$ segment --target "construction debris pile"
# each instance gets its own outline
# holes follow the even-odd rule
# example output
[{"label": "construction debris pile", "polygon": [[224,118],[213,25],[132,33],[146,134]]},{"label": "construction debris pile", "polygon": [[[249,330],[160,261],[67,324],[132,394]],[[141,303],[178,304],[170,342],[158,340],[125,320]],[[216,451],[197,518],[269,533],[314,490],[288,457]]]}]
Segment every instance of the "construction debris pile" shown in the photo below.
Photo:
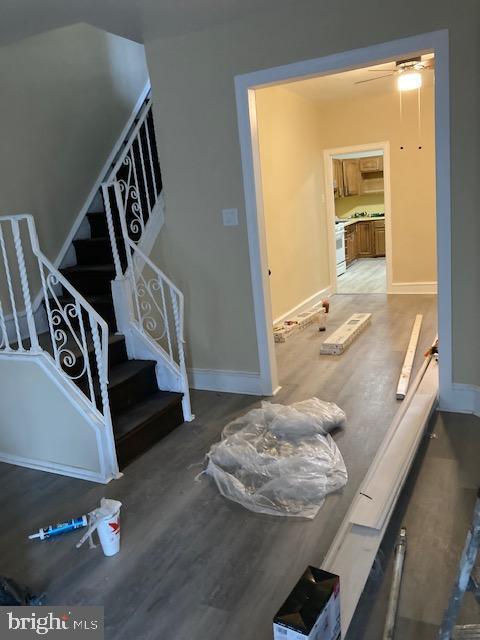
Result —
[{"label": "construction debris pile", "polygon": [[226,426],[223,431],[221,441],[212,446],[207,456],[208,465],[205,472],[213,478],[221,494],[255,512],[266,514],[314,518],[324,502],[326,495],[341,488],[346,484],[348,476],[341,453],[329,433],[332,429],[345,426],[346,414],[335,404],[312,398],[287,406],[263,402],[260,408],[252,410]]},{"label": "construction debris pile", "polygon": [[326,331],[326,315],[329,309],[329,302],[326,298],[318,305],[293,317],[276,324],[273,329],[274,337],[274,341],[278,343],[284,342],[296,332],[316,323],[320,332]]}]

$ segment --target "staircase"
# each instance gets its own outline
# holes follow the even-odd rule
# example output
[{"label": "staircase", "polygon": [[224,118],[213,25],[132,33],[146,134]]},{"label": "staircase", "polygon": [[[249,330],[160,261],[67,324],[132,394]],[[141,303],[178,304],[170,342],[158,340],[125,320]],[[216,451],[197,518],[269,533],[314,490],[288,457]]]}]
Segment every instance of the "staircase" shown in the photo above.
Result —
[{"label": "staircase", "polygon": [[[117,326],[110,282],[115,279],[115,270],[105,211],[96,211],[87,214],[91,230],[91,238],[74,240],[77,265],[60,270],[62,274],[107,323],[109,332],[108,390],[113,429],[119,467],[122,468],[183,422],[182,403],[182,393],[158,390],[155,371],[157,362],[150,360],[128,360],[125,336],[116,334]],[[63,306],[72,300],[65,291],[59,299]],[[125,249],[121,258],[122,267],[126,268]],[[119,229],[120,223],[117,215],[114,225]],[[117,245],[122,246],[119,236]]]},{"label": "staircase", "polygon": [[[88,229],[73,241],[75,259],[58,271],[40,251],[33,217],[26,214],[0,217],[0,240],[9,294],[0,304],[0,357],[47,354],[66,384],[83,403],[85,414],[93,415],[99,426],[99,456],[104,454],[103,469],[106,482],[185,420],[192,420],[183,347],[183,294],[143,251],[145,239],[151,234],[148,225],[158,215],[162,187],[150,101],[148,97],[132,124],[129,132],[103,183],[94,208],[87,213]],[[26,264],[33,264],[24,255],[28,235],[34,259],[38,260],[39,278],[42,284],[42,300],[48,331],[38,332],[35,322],[36,310],[31,298]],[[6,323],[6,307],[12,311],[14,328],[9,332]],[[19,290],[26,310],[19,311],[17,300]],[[9,243],[16,258],[13,268],[9,261]],[[24,314],[27,328],[22,330],[19,319]],[[19,282],[13,282],[14,271]]]}]

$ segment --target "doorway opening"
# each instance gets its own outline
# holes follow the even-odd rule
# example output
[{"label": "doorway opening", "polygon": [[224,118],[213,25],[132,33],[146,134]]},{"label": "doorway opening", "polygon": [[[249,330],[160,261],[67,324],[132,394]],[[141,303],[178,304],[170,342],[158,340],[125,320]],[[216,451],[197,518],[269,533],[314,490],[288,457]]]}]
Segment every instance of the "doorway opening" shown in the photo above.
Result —
[{"label": "doorway opening", "polygon": [[[438,278],[431,274],[432,256],[428,257],[429,266],[422,280],[411,277],[412,254],[420,264],[427,254],[419,243],[421,227],[427,219],[419,217],[412,226],[408,214],[412,201],[421,198],[426,190],[407,189],[395,191],[405,196],[400,206],[393,206],[392,232],[403,231],[410,225],[412,232],[407,238],[405,257],[402,266],[399,253],[393,245],[391,253],[392,273],[386,293],[423,294],[434,296],[438,288],[438,302],[434,299],[434,308],[438,308],[438,331],[442,352],[440,364],[440,399],[449,397],[452,387],[451,344],[451,265],[450,184],[448,49],[448,33],[440,31],[334,55],[243,75],[235,78],[246,204],[248,232],[262,390],[267,396],[276,393],[280,387],[272,328],[274,320],[281,318],[271,287],[271,280],[284,276],[287,260],[283,260],[280,268],[272,268],[268,248],[265,190],[261,188],[266,165],[260,159],[261,121],[259,114],[259,95],[266,89],[296,89],[313,79],[333,78],[333,83],[341,75],[378,65],[396,65],[398,61],[426,55],[435,56],[435,86],[429,91],[435,114],[429,151],[434,161],[429,172],[434,184],[433,195],[436,205],[433,215],[435,228],[433,243]],[[328,149],[376,144],[363,133],[355,140],[349,140],[351,115],[359,110],[354,102],[350,112],[345,112],[341,126],[336,129],[339,138],[323,146]],[[330,251],[327,235],[321,247],[322,260],[327,262],[329,277],[317,294],[332,294],[336,285],[336,275],[331,271],[336,264],[335,252]],[[326,198],[311,174],[304,182],[305,193],[316,189],[317,201],[325,209]],[[416,129],[401,121],[398,134],[418,134],[422,123],[419,117]],[[412,139],[405,146],[395,137],[390,143],[392,153],[401,154],[407,145],[413,151]],[[270,157],[271,166],[280,167],[282,157],[272,153]],[[296,212],[289,216],[289,220],[304,220],[307,215]],[[386,219],[385,238],[386,257],[388,262],[388,219]],[[402,171],[408,172],[412,170],[404,153]],[[380,120],[385,116],[380,110],[373,115]],[[376,135],[373,140],[389,140],[386,136]],[[290,160],[297,159],[293,147],[290,151]],[[424,145],[417,143],[418,159]],[[402,103],[396,105],[402,118]],[[297,254],[297,261],[303,261],[304,255]],[[385,332],[391,334],[391,329],[385,327]],[[269,121],[275,123],[276,114]],[[318,299],[313,298],[310,302],[317,303]]]},{"label": "doorway opening", "polygon": [[[327,214],[329,218],[328,225],[331,229],[331,219],[333,219],[333,240],[335,244],[335,269],[331,265],[332,281],[332,291],[338,294],[385,293],[390,290],[391,274],[390,175],[390,144],[386,142],[362,147],[325,150],[324,157]],[[328,242],[332,242],[331,235]]]}]

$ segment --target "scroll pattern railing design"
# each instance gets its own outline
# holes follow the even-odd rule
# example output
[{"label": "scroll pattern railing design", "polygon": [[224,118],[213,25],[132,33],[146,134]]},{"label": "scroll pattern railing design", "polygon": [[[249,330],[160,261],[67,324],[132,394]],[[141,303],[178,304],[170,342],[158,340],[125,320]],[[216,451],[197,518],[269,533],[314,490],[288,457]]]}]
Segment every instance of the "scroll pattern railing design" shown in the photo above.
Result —
[{"label": "scroll pattern railing design", "polygon": [[[0,260],[4,268],[0,273],[0,354],[35,354],[43,352],[52,356],[57,369],[73,383],[92,409],[111,433],[111,420],[107,389],[108,381],[108,325],[40,251],[34,220],[30,214],[0,216]],[[41,286],[48,327],[47,332],[40,332],[36,326],[30,290]],[[8,332],[7,325],[12,328]]]},{"label": "scroll pattern railing design", "polygon": [[157,152],[150,100],[147,100],[139,116],[138,121],[102,189],[117,279],[128,281],[131,315],[130,322],[154,347],[177,374],[184,397],[184,416],[189,420],[190,412],[189,393],[184,350],[184,298],[182,293],[158,266],[154,264],[142,250],[142,241],[146,234],[147,224],[159,205],[162,184]]}]

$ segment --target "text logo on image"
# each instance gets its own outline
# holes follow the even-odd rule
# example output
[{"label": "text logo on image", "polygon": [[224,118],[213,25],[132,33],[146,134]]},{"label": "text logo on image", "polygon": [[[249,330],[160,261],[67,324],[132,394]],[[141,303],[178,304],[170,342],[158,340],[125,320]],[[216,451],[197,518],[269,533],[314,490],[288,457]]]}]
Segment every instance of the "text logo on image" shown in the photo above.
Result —
[{"label": "text logo on image", "polygon": [[20,640],[27,640],[44,637],[58,639],[75,637],[79,639],[85,638],[89,640],[104,640],[104,614],[103,607],[92,606],[70,607],[53,607],[43,606],[41,607],[0,607],[0,639],[9,638]]}]

